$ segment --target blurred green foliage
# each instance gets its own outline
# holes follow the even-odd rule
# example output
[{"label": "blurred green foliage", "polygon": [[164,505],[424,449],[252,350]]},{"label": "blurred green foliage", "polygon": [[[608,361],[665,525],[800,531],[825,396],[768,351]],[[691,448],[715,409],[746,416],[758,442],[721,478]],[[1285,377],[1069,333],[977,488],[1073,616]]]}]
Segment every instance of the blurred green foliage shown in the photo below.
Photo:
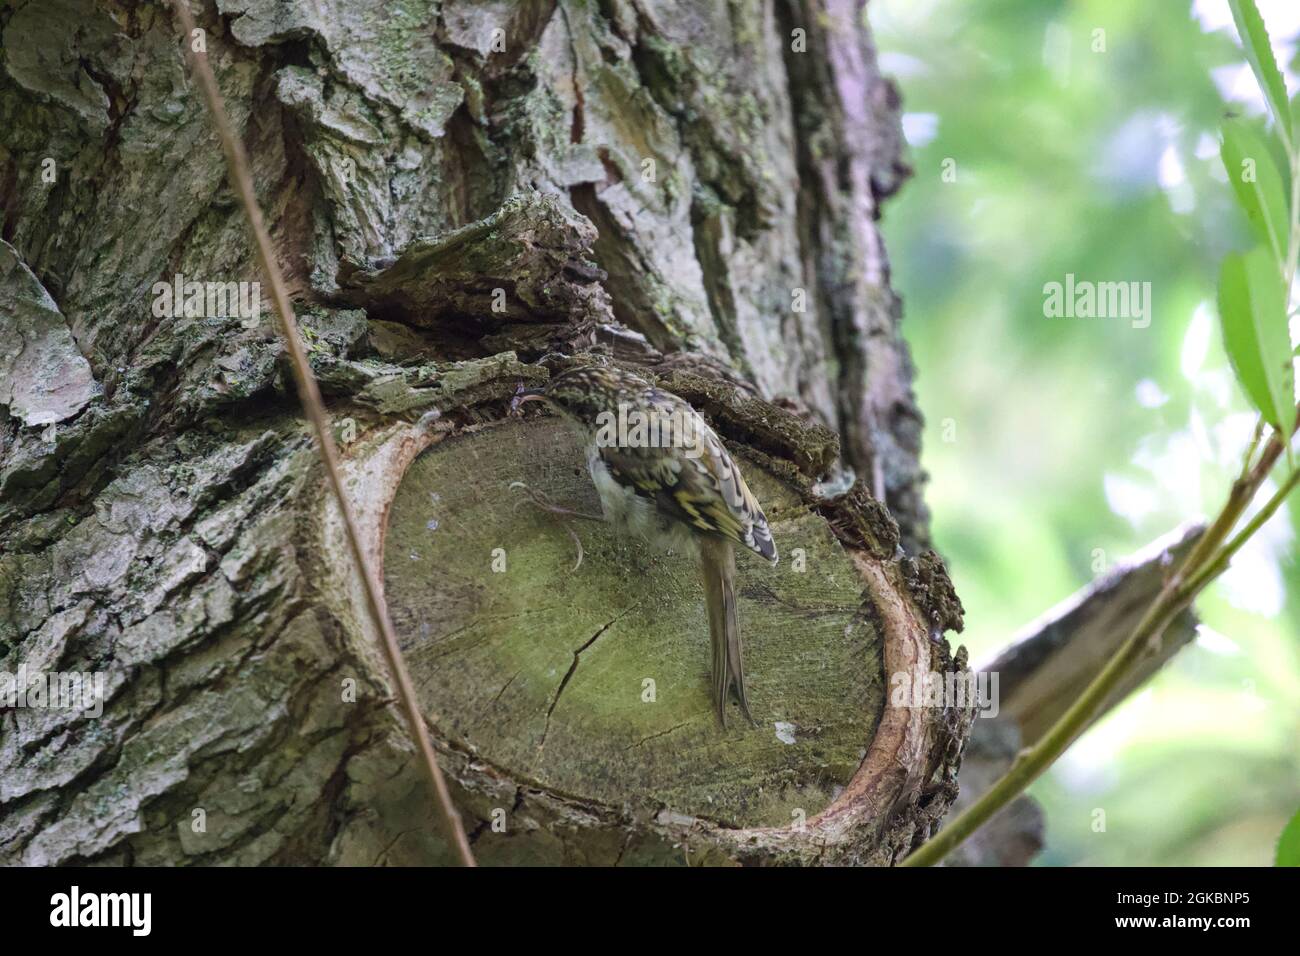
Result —
[{"label": "blurred green foliage", "polygon": [[[1256,422],[1224,356],[1215,311],[1215,284],[1224,255],[1255,244],[1219,158],[1219,132],[1226,110],[1260,117],[1264,108],[1223,0],[1061,0],[872,0],[868,10],[885,70],[901,88],[915,178],[884,207],[883,225],[917,367],[935,536],[968,611],[965,641],[976,659],[993,652],[1031,619],[1084,585],[1107,566],[1183,521],[1219,509]],[[1032,791],[1048,809],[1046,864],[1268,864],[1300,800],[1300,570],[1296,558],[1297,500],[1240,553],[1232,570],[1197,604],[1205,623],[1200,638],[1147,686],[1086,735]],[[1151,282],[1151,323],[1142,329],[1126,318],[1047,318],[1043,286],[1077,280]],[[1300,3],[1263,0],[1259,4],[1283,64],[1291,62],[1300,25]]]}]

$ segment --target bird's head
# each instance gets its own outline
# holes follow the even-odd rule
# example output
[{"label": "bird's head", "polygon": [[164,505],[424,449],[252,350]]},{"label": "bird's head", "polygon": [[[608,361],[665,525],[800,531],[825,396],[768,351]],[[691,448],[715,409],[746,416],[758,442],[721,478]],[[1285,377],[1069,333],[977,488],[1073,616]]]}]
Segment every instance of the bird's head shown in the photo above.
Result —
[{"label": "bird's head", "polygon": [[580,366],[555,374],[543,387],[523,390],[515,400],[516,407],[528,401],[541,401],[567,417],[590,428],[598,428],[601,412],[617,413],[620,402],[632,401],[636,385],[646,386],[644,382],[624,373],[602,366]]}]

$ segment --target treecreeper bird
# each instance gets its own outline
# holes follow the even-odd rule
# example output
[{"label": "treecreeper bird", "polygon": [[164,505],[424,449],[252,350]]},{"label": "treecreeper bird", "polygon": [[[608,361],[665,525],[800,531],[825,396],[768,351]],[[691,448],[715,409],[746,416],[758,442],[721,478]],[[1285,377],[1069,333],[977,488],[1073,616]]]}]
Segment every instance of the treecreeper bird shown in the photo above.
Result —
[{"label": "treecreeper bird", "polygon": [[698,555],[712,644],[712,690],[717,717],[725,728],[728,697],[734,691],[744,716],[752,723],[744,679],[742,645],[737,606],[735,544],[741,544],[775,565],[779,557],[764,512],[717,435],[688,402],[630,373],[603,366],[582,366],[558,373],[542,388],[523,391],[517,401],[542,400],[578,426],[586,439],[588,468],[600,498],[605,518],[642,536],[657,546]]}]

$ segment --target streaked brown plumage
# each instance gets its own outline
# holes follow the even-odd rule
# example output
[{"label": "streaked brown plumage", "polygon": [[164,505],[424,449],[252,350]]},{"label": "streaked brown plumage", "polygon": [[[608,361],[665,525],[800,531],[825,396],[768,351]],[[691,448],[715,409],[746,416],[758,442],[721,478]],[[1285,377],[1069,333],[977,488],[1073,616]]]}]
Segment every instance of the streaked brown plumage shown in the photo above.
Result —
[{"label": "streaked brown plumage", "polygon": [[525,398],[542,398],[582,428],[587,438],[588,466],[606,517],[661,545],[683,550],[693,547],[699,555],[713,649],[713,694],[716,713],[725,727],[727,694],[734,689],[744,715],[752,722],[745,687],[736,595],[734,544],[740,544],[775,564],[778,557],[766,517],[717,435],[687,402],[630,373],[604,366],[572,368],[554,376],[545,388],[525,394]]}]

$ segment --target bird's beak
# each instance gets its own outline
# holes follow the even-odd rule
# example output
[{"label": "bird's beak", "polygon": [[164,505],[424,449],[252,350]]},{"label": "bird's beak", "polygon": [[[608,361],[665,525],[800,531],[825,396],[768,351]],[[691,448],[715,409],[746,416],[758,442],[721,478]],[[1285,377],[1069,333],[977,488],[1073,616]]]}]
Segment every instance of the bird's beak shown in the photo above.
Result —
[{"label": "bird's beak", "polygon": [[521,389],[512,400],[511,407],[512,412],[517,412],[520,406],[525,403],[532,401],[546,401],[546,396],[543,389],[537,388],[530,389]]}]

